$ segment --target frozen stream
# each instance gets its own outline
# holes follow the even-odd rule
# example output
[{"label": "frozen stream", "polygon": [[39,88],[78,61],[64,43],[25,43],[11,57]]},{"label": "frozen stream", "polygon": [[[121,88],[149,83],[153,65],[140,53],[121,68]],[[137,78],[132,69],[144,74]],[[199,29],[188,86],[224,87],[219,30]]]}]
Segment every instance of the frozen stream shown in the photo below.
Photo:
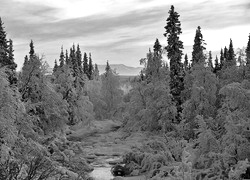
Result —
[{"label": "frozen stream", "polygon": [[91,165],[95,166],[94,167],[94,169],[89,175],[96,180],[111,180],[115,177],[111,174],[111,169],[112,165],[108,164],[111,162],[118,161],[122,158],[120,157],[109,157],[103,156]]},{"label": "frozen stream", "polygon": [[[111,174],[111,169],[113,165],[118,164],[122,164],[123,162],[122,157],[126,152],[130,152],[134,144],[140,143],[147,139],[143,134],[139,133],[132,136],[128,138],[128,134],[121,131],[117,131],[117,127],[120,127],[121,124],[110,120],[106,120],[102,121],[94,121],[94,129],[90,130],[84,130],[90,134],[81,134],[80,138],[86,135],[86,137],[82,143],[85,148],[85,152],[86,160],[95,168],[92,172],[88,174],[91,179],[98,180],[111,180],[116,179],[131,180],[146,180],[145,176],[141,175],[141,176],[133,176],[128,177],[116,178]],[[75,136],[77,137],[80,135],[76,134]],[[82,129],[81,132],[85,132]],[[96,133],[89,133],[94,132]],[[70,136],[74,137],[73,135]]]},{"label": "frozen stream", "polygon": [[[90,177],[94,178],[94,180],[113,180],[114,178],[115,177],[111,174],[110,169],[111,171],[111,167],[112,166],[108,165],[104,167],[94,167],[94,169],[90,174],[89,173]],[[135,176],[133,177],[124,177],[121,179],[126,180],[146,180],[146,177],[144,176]]]},{"label": "frozen stream", "polygon": [[94,178],[96,180],[112,180],[114,178],[110,171],[111,168],[109,167],[95,167],[93,171],[90,173],[90,177]]}]

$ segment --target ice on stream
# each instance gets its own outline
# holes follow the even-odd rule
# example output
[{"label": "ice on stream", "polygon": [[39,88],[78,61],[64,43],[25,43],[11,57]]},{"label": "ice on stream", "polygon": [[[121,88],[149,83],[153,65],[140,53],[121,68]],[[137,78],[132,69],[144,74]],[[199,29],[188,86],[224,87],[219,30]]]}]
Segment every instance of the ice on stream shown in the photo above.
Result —
[{"label": "ice on stream", "polygon": [[96,180],[112,180],[114,178],[110,171],[111,168],[109,167],[95,167],[93,171],[90,173],[90,177],[94,178]]}]

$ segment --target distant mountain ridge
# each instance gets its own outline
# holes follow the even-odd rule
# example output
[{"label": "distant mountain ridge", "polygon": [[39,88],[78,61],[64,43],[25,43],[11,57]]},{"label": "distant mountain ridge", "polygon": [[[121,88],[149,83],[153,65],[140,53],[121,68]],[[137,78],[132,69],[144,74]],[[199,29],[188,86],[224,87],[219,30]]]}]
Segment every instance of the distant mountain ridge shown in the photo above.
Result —
[{"label": "distant mountain ridge", "polygon": [[[119,75],[132,76],[134,76],[139,75],[140,71],[144,68],[140,67],[135,67],[127,66],[123,64],[110,64],[111,69],[115,70]],[[98,67],[100,74],[104,73],[105,71],[106,65],[98,65]]]},{"label": "distant mountain ridge", "polygon": [[[134,76],[139,75],[140,71],[144,68],[140,67],[135,67],[127,66],[123,64],[110,64],[111,68],[112,69],[116,71],[119,75],[128,76]],[[98,65],[99,73],[102,74],[105,72],[106,65]],[[49,67],[47,70],[48,75],[49,74],[52,74],[53,70],[53,68]]]}]

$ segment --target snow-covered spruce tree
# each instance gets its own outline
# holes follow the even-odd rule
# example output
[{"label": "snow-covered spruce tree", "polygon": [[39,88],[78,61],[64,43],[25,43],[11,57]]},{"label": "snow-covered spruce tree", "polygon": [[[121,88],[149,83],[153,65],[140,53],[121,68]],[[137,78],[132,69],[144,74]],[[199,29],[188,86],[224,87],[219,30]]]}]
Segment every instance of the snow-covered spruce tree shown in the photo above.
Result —
[{"label": "snow-covered spruce tree", "polygon": [[167,25],[165,27],[166,31],[164,35],[166,38],[167,36],[167,41],[168,43],[166,47],[167,55],[170,61],[170,85],[171,93],[173,96],[174,100],[176,103],[178,114],[178,121],[180,121],[180,114],[182,110],[181,105],[182,104],[181,93],[182,92],[184,88],[183,79],[184,74],[183,65],[181,61],[183,53],[182,54],[183,44],[179,37],[182,32],[181,29],[181,24],[179,18],[180,15],[176,12],[173,5],[172,5],[169,11],[169,16],[166,21],[167,21]]}]

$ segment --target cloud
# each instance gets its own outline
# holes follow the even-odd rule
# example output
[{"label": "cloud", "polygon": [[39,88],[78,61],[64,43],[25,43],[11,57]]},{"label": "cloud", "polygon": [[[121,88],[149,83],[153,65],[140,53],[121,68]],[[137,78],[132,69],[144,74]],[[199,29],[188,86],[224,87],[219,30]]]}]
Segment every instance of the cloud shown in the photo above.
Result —
[{"label": "cloud", "polygon": [[11,0],[13,1],[21,3],[28,3],[36,5],[45,6],[47,6],[60,9],[60,15],[62,16],[57,16],[58,19],[68,19],[91,16],[98,14],[108,14],[114,16],[121,15],[126,13],[129,11],[139,10],[147,8],[153,8],[158,6],[162,6],[168,4],[167,1],[163,0],[148,0],[144,1],[138,0],[128,0],[124,1],[116,0],[93,0],[89,1],[77,0],[52,0],[54,1],[48,0]]},{"label": "cloud", "polygon": [[[166,14],[162,10],[166,8],[156,8],[158,9],[147,10],[133,11],[126,13],[128,14],[118,16],[98,15],[80,18],[65,20],[54,22],[49,22],[41,21],[38,23],[31,23],[25,17],[25,20],[7,19],[8,25],[8,29],[14,38],[31,36],[35,36],[38,40],[51,41],[60,39],[78,37],[96,35],[103,33],[111,32],[117,30],[123,31],[124,28],[131,28],[131,30],[134,30],[154,23],[156,18],[157,20]],[[42,15],[43,14],[53,11],[53,9],[40,9]],[[36,11],[37,15],[39,13]],[[133,32],[129,32],[132,34]]]},{"label": "cloud", "polygon": [[[78,0],[1,0],[0,11],[9,37],[13,38],[16,52],[15,56],[20,66],[24,56],[28,51],[30,39],[34,39],[36,52],[44,53],[52,66],[55,58],[58,58],[61,45],[68,49],[74,43],[80,43],[82,51],[91,52],[98,62],[109,59],[111,61],[128,62],[125,64],[133,64],[138,65],[138,59],[145,56],[149,47],[153,45],[155,38],[159,38],[161,43],[165,45],[166,39],[163,35],[165,31],[166,20],[170,6],[169,1],[163,0],[128,0],[124,1],[116,0],[91,0],[88,5],[86,1]],[[185,0],[175,0],[174,3],[176,10],[180,15],[183,33],[181,36],[185,46],[192,47],[195,30],[199,24],[204,32],[204,37],[209,46],[214,46],[216,49],[220,44],[227,45],[230,34],[235,34],[234,37],[239,36],[238,41],[243,43],[242,39],[250,25],[250,3],[245,0],[223,0],[219,1],[211,0],[207,1],[203,0],[183,1]],[[244,33],[235,33],[241,28],[245,28]],[[226,37],[218,43],[220,36]],[[187,48],[188,53],[191,48]]]},{"label": "cloud", "polygon": [[250,13],[246,10],[249,9],[249,5],[250,3],[245,0],[240,0],[236,2],[234,1],[226,1],[228,2],[219,1],[215,2],[207,1],[200,3],[195,4],[187,3],[179,4],[181,5],[177,8],[180,9],[181,16],[181,20],[183,23],[183,28],[190,29],[196,28],[198,25],[204,28],[209,29],[219,29],[228,27],[233,26],[245,24],[250,24],[249,17],[250,19]]},{"label": "cloud", "polygon": [[1,4],[0,8],[2,17],[7,19],[16,23],[18,23],[18,21],[26,22],[28,24],[38,24],[42,22],[52,22],[56,20],[55,14],[59,13],[59,9],[57,8],[52,7],[43,5],[38,5],[30,3],[16,2],[11,1],[13,0],[1,0]]}]

